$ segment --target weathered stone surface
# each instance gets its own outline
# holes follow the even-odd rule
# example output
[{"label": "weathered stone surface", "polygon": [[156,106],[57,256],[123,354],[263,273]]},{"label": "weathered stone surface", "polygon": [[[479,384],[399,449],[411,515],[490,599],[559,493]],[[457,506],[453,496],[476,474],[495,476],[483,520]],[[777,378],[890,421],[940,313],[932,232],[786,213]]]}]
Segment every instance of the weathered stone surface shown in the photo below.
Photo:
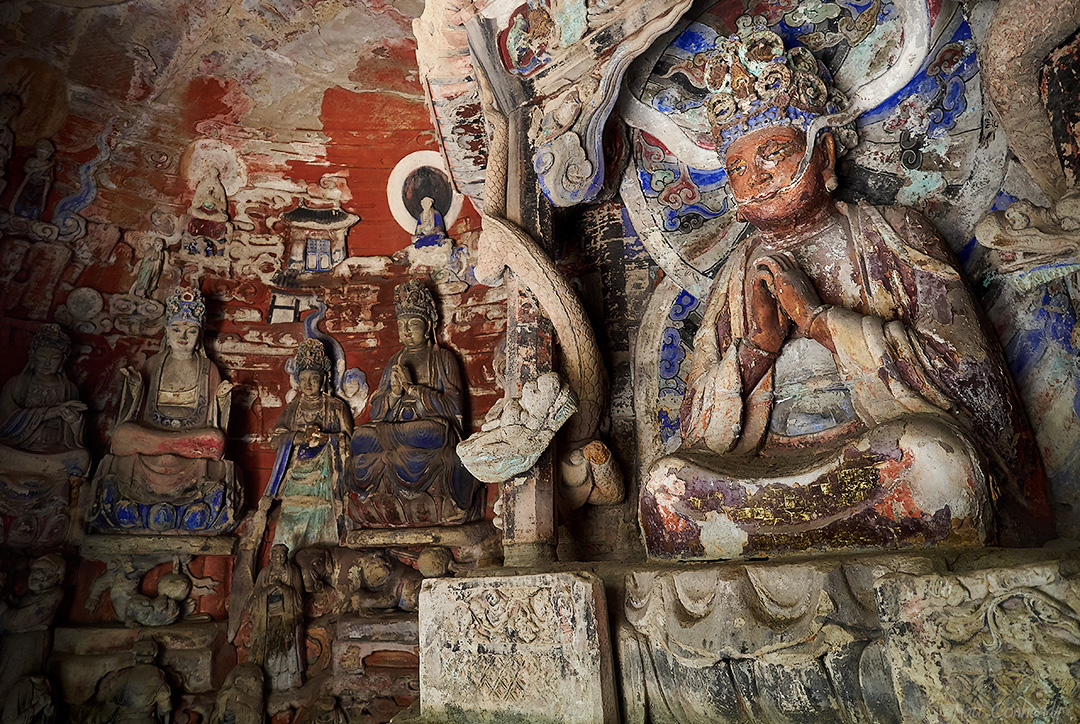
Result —
[{"label": "weathered stone surface", "polygon": [[1038,722],[1076,722],[1080,714],[1080,555],[1075,554],[1057,561],[1030,563],[958,574],[900,575],[883,578],[876,587],[885,647],[904,721],[946,724],[959,721]]},{"label": "weathered stone surface", "polygon": [[160,652],[158,659],[160,666],[178,682],[180,691],[195,694],[213,691],[220,683],[226,671],[235,661],[235,652],[225,641],[226,622],[201,624],[178,624],[153,628],[152,637],[146,630],[114,627],[59,627],[55,632],[53,653],[49,668],[60,683],[61,698],[69,704],[82,704],[91,698],[98,683],[105,675],[131,665],[131,649],[137,642],[149,638],[157,642]]},{"label": "weathered stone surface", "polygon": [[464,722],[558,722],[568,724],[613,724],[618,721],[603,589],[600,579],[585,573],[552,573],[510,577],[466,579],[432,579],[425,581],[420,601],[421,705],[425,720]]},{"label": "weathered stone surface", "polygon": [[80,549],[82,557],[93,560],[107,560],[114,556],[142,554],[169,553],[176,555],[231,555],[234,551],[237,539],[229,536],[202,537],[198,536],[141,536],[134,538],[129,536],[100,534],[86,536]]},{"label": "weathered stone surface", "polygon": [[380,657],[368,660],[374,654],[381,652],[398,652],[403,655],[402,660],[419,657],[419,640],[418,623],[414,614],[392,613],[373,618],[356,616],[342,617],[337,623],[333,657],[334,675],[341,688],[348,688],[351,679],[363,675],[367,666],[378,661]]},{"label": "weathered stone surface", "polygon": [[369,548],[393,546],[426,545],[437,545],[453,548],[477,545],[495,536],[496,532],[490,522],[482,521],[459,526],[439,526],[427,528],[407,529],[370,529],[359,531],[352,531],[346,534],[344,545],[351,548]]}]

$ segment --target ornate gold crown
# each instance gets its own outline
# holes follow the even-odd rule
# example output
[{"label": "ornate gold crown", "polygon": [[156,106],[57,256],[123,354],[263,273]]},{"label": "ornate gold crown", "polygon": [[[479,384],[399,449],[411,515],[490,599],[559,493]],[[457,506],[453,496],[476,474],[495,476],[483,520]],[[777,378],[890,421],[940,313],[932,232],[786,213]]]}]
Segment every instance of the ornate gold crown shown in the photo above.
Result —
[{"label": "ornate gold crown", "polygon": [[190,321],[202,327],[205,316],[205,307],[199,288],[177,287],[168,301],[166,307],[166,325],[175,321]]},{"label": "ornate gold crown", "polygon": [[327,375],[331,368],[331,362],[325,351],[323,343],[317,339],[309,338],[301,342],[295,357],[296,370],[297,374],[305,370],[315,370]]},{"label": "ornate gold crown", "polygon": [[64,333],[59,325],[54,323],[46,323],[41,326],[31,343],[30,352],[32,354],[41,348],[49,348],[58,350],[66,355],[70,347],[70,338]]},{"label": "ornate gold crown", "polygon": [[395,310],[398,317],[407,316],[417,316],[427,319],[433,330],[437,319],[437,312],[434,298],[424,285],[416,280],[410,280],[395,287],[394,293],[395,301]]},{"label": "ornate gold crown", "polygon": [[706,102],[711,129],[718,155],[723,158],[730,143],[742,135],[769,126],[791,126],[805,131],[817,117],[838,111],[843,98],[825,83],[823,70],[810,51],[802,47],[785,48],[781,37],[767,28],[764,16],[743,15],[737,19],[737,34],[716,40],[716,47],[706,62],[704,77],[709,96]]}]

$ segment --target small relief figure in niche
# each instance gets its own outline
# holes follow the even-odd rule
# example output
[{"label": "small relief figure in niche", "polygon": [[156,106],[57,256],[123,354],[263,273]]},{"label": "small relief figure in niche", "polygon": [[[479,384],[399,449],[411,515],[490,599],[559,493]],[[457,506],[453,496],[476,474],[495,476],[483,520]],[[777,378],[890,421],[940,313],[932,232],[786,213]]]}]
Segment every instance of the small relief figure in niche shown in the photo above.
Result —
[{"label": "small relief figure in niche", "polygon": [[153,640],[147,639],[135,643],[132,647],[134,665],[109,674],[100,681],[94,698],[95,712],[91,719],[94,723],[119,722],[126,724],[170,724],[172,709],[172,693],[164,672],[155,665],[158,652],[157,644]]},{"label": "small relief figure in niche", "polygon": [[135,296],[147,298],[156,290],[163,266],[164,260],[165,240],[159,237],[152,237],[148,242],[138,267],[135,278],[128,293]]},{"label": "small relief figure in niche", "polygon": [[52,142],[47,139],[37,141],[34,155],[24,163],[24,177],[14,197],[10,209],[13,214],[36,221],[41,218],[53,180],[55,162],[53,157],[55,148]]},{"label": "small relief figure in niche", "polygon": [[482,516],[483,501],[477,496],[478,484],[459,462],[455,449],[463,430],[464,385],[455,355],[435,342],[434,333],[437,316],[434,297],[420,282],[412,280],[394,288],[399,338],[405,347],[391,358],[371,399],[371,423],[359,426],[352,437],[353,478],[347,500],[348,523],[352,528],[426,526],[464,523]]},{"label": "small relief figure in niche", "polygon": [[7,168],[13,153],[15,136],[10,124],[20,112],[22,105],[20,99],[15,94],[1,94],[0,99],[0,194],[7,187]]},{"label": "small relief figure in niche", "polygon": [[[142,578],[160,560],[152,555],[147,561],[135,556],[109,562],[107,571],[92,587],[86,603],[88,610],[96,611],[100,605],[102,594],[108,589],[115,616],[128,627],[170,625],[182,619],[189,621],[209,621],[208,613],[193,614],[197,602],[191,597],[194,581],[185,572],[178,557],[174,559],[172,571],[161,576],[157,584],[157,595],[152,597],[142,593]],[[216,585],[212,579],[200,579],[201,583],[209,582]]]},{"label": "small relief figure in niche", "polygon": [[305,339],[300,345],[295,358],[295,367],[300,393],[285,409],[273,433],[278,452],[265,495],[259,507],[267,511],[274,499],[281,500],[273,543],[285,543],[291,551],[318,545],[336,546],[340,539],[341,509],[341,485],[348,440],[354,426],[349,406],[327,390],[332,365],[322,342],[316,339]]},{"label": "small relief figure in niche", "polygon": [[207,256],[220,256],[224,254],[223,242],[227,240],[230,230],[227,195],[218,170],[214,168],[202,178],[195,189],[188,213],[187,233],[184,246],[189,253]]},{"label": "small relief figure in niche", "polygon": [[264,687],[264,678],[262,669],[256,664],[248,662],[236,665],[229,673],[217,695],[213,712],[207,724],[264,724],[266,717],[263,691]]},{"label": "small relief figure in niche", "polygon": [[418,248],[438,244],[447,238],[446,231],[442,215],[434,206],[434,199],[428,195],[420,199],[421,211],[412,240],[414,245]]},{"label": "small relief figure in niche", "polygon": [[294,559],[301,572],[304,590],[305,615],[311,619],[338,612],[340,605],[340,596],[335,586],[337,569],[332,550],[327,548],[313,547],[299,551]]},{"label": "small relief figure in niche", "polygon": [[351,611],[362,614],[368,614],[382,611],[399,610],[413,612],[418,610],[419,593],[423,579],[423,575],[413,568],[393,559],[384,550],[360,551],[358,563],[348,574],[352,587],[347,607]]},{"label": "small relief figure in niche", "polygon": [[743,16],[737,34],[725,39],[708,61],[709,120],[739,214],[757,229],[735,248],[712,287],[691,357],[681,415],[682,447],[655,462],[641,490],[640,516],[649,555],[661,558],[717,558],[815,548],[892,547],[902,544],[984,545],[994,534],[989,486],[995,481],[1001,489],[997,531],[1003,542],[1029,545],[1053,537],[1043,470],[1001,356],[947,247],[926,220],[909,209],[834,202],[836,145],[850,138],[851,130],[838,128],[812,135],[814,120],[836,110],[815,58],[804,48],[785,49],[782,38],[764,27],[762,19]]},{"label": "small relief figure in niche", "polygon": [[246,608],[251,622],[249,649],[249,661],[262,667],[271,690],[280,691],[301,686],[303,682],[303,668],[301,648],[303,633],[302,579],[298,568],[288,560],[289,548],[281,543],[271,547],[269,564],[260,571]]},{"label": "small relief figure in niche", "polygon": [[348,720],[338,704],[336,699],[332,694],[325,693],[319,695],[312,704],[299,715],[297,720],[299,724],[347,724]]},{"label": "small relief figure in niche", "polygon": [[35,336],[30,348],[28,361],[22,372],[7,382],[0,393],[0,474],[25,474],[45,478],[60,477],[66,482],[68,476],[83,477],[89,472],[90,455],[82,442],[83,414],[87,406],[79,401],[76,388],[62,369],[70,348],[70,340],[57,324],[43,324]]},{"label": "small relief figure in niche", "polygon": [[98,493],[93,525],[98,528],[137,531],[219,532],[235,527],[241,497],[233,463],[224,459],[225,433],[231,407],[232,382],[222,380],[217,366],[207,357],[201,340],[205,308],[199,289],[178,287],[166,304],[165,348],[148,360],[143,373],[130,367],[122,368],[124,385],[109,455],[102,461],[97,473]]},{"label": "small relief figure in niche", "polygon": [[64,595],[62,586],[66,568],[65,560],[56,552],[34,559],[30,564],[26,592],[8,601],[0,601],[0,626],[4,635],[0,647],[0,691],[8,691],[21,676],[41,674],[51,648],[51,626]]},{"label": "small relief figure in niche", "polygon": [[522,6],[512,14],[509,27],[502,33],[503,59],[509,71],[520,75],[529,76],[550,60],[547,50],[556,39],[556,25],[551,15],[543,5],[529,5]]},{"label": "small relief figure in niche", "polygon": [[53,724],[56,715],[52,686],[45,676],[28,676],[20,679],[10,691],[5,694],[5,700],[0,713],[0,721],[4,724]]}]

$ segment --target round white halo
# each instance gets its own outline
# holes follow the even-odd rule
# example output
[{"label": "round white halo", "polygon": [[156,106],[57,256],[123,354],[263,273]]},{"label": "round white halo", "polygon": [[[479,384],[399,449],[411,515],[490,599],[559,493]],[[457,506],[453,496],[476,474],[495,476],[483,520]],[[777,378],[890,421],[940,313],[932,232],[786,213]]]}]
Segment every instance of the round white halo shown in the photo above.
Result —
[{"label": "round white halo", "polygon": [[452,177],[440,153],[432,150],[415,151],[401,159],[396,165],[390,175],[387,185],[387,200],[394,219],[408,234],[414,234],[417,224],[417,218],[411,215],[405,206],[402,191],[406,180],[412,172],[422,167],[433,167],[445,175],[450,186],[451,196],[450,208],[443,214],[444,227],[449,230],[460,214],[464,198],[454,187]]}]

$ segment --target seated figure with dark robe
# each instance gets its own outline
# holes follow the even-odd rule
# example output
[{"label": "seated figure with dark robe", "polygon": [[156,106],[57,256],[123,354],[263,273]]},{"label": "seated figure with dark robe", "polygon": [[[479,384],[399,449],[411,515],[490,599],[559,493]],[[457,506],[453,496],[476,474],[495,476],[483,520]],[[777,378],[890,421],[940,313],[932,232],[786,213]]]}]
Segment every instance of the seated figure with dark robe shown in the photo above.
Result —
[{"label": "seated figure with dark robe", "polygon": [[222,379],[216,365],[207,357],[201,340],[205,307],[198,289],[178,287],[167,303],[164,349],[149,359],[142,373],[129,367],[123,369],[124,385],[110,450],[96,474],[97,498],[92,524],[96,529],[136,532],[215,533],[228,531],[237,524],[241,498],[235,467],[224,456],[232,383]]},{"label": "seated figure with dark robe", "polygon": [[457,524],[479,519],[484,509],[476,480],[460,464],[455,448],[463,433],[463,405],[464,385],[454,353],[435,344],[434,333],[437,316],[434,298],[421,283],[412,280],[395,287],[395,303],[399,337],[405,348],[392,356],[371,399],[371,423],[358,426],[352,438],[353,478],[346,505],[349,528],[409,527]]},{"label": "seated figure with dark robe", "polygon": [[804,48],[785,49],[780,36],[746,21],[740,32],[715,49],[707,69],[711,129],[740,217],[757,229],[732,252],[712,287],[695,341],[680,416],[682,447],[653,463],[639,495],[642,533],[651,558],[718,559],[816,549],[892,547],[925,544],[979,546],[995,540],[1012,545],[1034,545],[1054,536],[1039,457],[999,351],[950,253],[929,223],[911,209],[834,202],[836,137],[829,129],[808,138],[814,120],[833,109],[816,59]]},{"label": "seated figure with dark robe", "polygon": [[78,400],[77,389],[62,369],[70,348],[69,340],[57,324],[44,324],[34,337],[25,369],[5,384],[0,395],[0,515],[11,523],[7,526],[0,519],[0,541],[7,543],[58,543],[69,531],[69,512],[77,501],[76,483],[89,475],[91,458],[83,443],[83,413],[87,406]]}]

